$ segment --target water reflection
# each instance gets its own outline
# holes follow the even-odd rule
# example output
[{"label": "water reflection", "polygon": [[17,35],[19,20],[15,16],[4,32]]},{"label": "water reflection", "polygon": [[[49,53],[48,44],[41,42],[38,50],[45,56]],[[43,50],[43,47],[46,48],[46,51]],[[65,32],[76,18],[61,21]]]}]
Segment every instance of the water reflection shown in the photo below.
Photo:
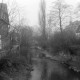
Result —
[{"label": "water reflection", "polygon": [[30,80],[80,80],[80,76],[79,78],[80,74],[80,73],[74,72],[73,70],[69,70],[66,65],[64,65],[55,61],[53,61],[45,59],[46,60],[35,60],[33,65],[34,67],[34,71],[31,72],[32,77],[31,78]]},{"label": "water reflection", "polygon": [[38,66],[36,65],[33,66],[34,71],[31,72],[32,76],[30,80],[42,80],[40,79],[41,77],[41,72]]}]

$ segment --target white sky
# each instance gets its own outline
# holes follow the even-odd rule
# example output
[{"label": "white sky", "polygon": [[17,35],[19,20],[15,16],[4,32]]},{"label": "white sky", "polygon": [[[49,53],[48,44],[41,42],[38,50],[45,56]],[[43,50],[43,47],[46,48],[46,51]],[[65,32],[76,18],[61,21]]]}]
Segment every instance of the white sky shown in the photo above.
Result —
[{"label": "white sky", "polygon": [[[38,24],[38,14],[37,16],[39,9],[39,4],[40,0],[15,0],[13,1],[17,1],[16,2],[18,6],[21,10],[20,9],[21,13],[22,15],[23,13],[23,15],[26,19],[30,25],[34,25]],[[80,0],[65,0],[66,2],[67,3],[73,5],[75,8],[76,6],[80,1]],[[47,2],[47,6],[49,6],[51,3],[52,2],[55,0],[44,0]],[[7,1],[10,2],[10,5],[12,0],[3,0],[4,3],[5,2]],[[0,0],[1,2],[2,0]],[[14,5],[13,4],[13,6],[14,6]]]}]

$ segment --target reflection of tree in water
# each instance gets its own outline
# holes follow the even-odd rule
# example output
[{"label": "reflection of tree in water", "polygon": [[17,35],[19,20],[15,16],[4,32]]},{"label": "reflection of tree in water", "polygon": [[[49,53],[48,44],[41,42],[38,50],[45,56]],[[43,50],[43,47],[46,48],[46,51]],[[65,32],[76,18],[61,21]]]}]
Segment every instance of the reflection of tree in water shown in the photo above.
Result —
[{"label": "reflection of tree in water", "polygon": [[47,62],[43,61],[42,64],[43,66],[41,67],[43,67],[41,76],[41,80],[47,80]]},{"label": "reflection of tree in water", "polygon": [[[52,64],[48,62],[44,60],[43,59],[41,66],[42,64],[41,76],[41,80],[80,80],[80,73],[78,73],[74,71],[69,69],[65,66],[61,64],[55,63],[53,61],[53,65],[50,65]],[[48,65],[48,63],[49,63],[49,64]],[[51,67],[50,68],[50,66],[51,66]],[[56,67],[57,66],[59,67]]]}]

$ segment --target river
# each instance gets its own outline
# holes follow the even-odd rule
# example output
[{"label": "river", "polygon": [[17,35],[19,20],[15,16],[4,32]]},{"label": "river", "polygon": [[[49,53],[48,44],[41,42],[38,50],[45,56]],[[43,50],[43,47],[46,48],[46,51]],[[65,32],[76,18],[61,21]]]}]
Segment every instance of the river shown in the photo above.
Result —
[{"label": "river", "polygon": [[31,72],[31,76],[30,80],[80,80],[80,73],[75,72],[72,70],[68,69],[67,65],[59,63],[59,62],[53,60],[45,59],[36,59],[34,60],[33,61],[33,66],[34,70]]}]

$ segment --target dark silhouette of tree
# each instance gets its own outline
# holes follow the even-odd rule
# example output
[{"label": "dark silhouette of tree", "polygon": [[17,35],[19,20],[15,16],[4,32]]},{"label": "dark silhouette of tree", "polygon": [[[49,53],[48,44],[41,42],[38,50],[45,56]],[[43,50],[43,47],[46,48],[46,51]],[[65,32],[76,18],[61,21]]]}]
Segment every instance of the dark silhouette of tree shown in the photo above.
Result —
[{"label": "dark silhouette of tree", "polygon": [[39,23],[41,30],[41,38],[40,36],[41,43],[39,40],[39,43],[43,46],[41,47],[46,48],[46,42],[47,38],[46,29],[46,5],[45,0],[41,0],[40,6],[39,19]]},{"label": "dark silhouette of tree", "polygon": [[39,24],[41,28],[42,34],[45,38],[46,34],[46,5],[44,0],[41,0],[40,8],[39,19]]}]

